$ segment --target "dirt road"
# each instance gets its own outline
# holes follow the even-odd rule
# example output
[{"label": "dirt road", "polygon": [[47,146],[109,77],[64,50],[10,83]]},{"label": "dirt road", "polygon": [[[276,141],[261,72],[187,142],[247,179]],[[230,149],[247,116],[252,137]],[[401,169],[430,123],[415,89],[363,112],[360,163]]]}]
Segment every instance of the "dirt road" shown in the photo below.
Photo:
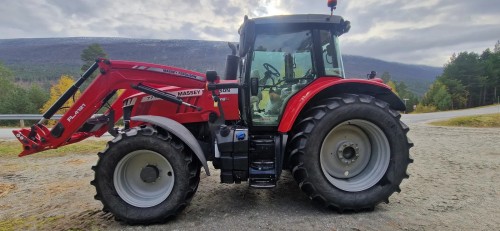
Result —
[{"label": "dirt road", "polygon": [[219,183],[218,172],[212,169],[212,177],[203,176],[198,190],[191,204],[181,215],[165,224],[145,227],[125,225],[114,221],[113,217],[100,211],[102,205],[93,199],[96,190],[88,183],[94,177],[90,168],[97,160],[95,153],[47,157],[41,154],[23,158],[11,157],[0,159],[0,230],[21,229],[75,229],[148,230],[315,230],[500,230],[500,129],[449,128],[428,126],[420,123],[412,123],[409,135],[416,145],[410,150],[415,161],[409,168],[410,178],[402,182],[402,193],[391,196],[389,204],[379,204],[373,212],[342,214],[321,208],[311,203],[298,188],[288,172],[284,173],[277,187],[272,190],[257,190],[248,188],[247,184],[225,185]]}]

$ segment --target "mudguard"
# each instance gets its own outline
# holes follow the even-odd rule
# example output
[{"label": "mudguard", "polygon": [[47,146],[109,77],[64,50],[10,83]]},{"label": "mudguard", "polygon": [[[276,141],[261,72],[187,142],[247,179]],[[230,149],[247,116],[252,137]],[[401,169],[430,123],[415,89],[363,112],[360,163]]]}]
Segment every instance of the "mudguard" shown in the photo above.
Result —
[{"label": "mudguard", "polygon": [[210,174],[207,162],[201,147],[195,137],[191,133],[188,129],[178,122],[168,118],[159,116],[134,116],[130,120],[149,123],[160,127],[171,133],[183,141],[195,154],[205,170],[207,175],[211,175]]},{"label": "mudguard", "polygon": [[278,127],[278,131],[282,133],[286,133],[290,131],[299,115],[304,107],[309,104],[314,104],[314,102],[334,96],[342,94],[360,94],[369,95],[381,100],[387,102],[392,109],[402,111],[406,110],[405,105],[400,98],[391,91],[390,87],[378,81],[359,79],[334,79],[330,77],[323,77],[315,80],[303,89],[289,99],[283,111],[287,112],[283,114]]}]

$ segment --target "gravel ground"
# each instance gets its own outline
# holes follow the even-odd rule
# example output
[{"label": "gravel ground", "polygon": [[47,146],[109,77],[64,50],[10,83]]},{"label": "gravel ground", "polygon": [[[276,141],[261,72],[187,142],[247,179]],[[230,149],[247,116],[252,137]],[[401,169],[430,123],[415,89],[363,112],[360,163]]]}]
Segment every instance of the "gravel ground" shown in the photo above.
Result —
[{"label": "gravel ground", "polygon": [[402,193],[391,196],[389,204],[379,204],[373,212],[350,213],[341,214],[321,208],[314,204],[301,192],[288,172],[284,173],[277,187],[271,190],[258,190],[249,188],[247,184],[224,185],[219,183],[219,172],[213,169],[210,177],[203,175],[197,192],[191,204],[176,218],[162,225],[142,226],[128,226],[115,221],[111,215],[100,212],[101,204],[93,199],[96,190],[88,183],[94,176],[90,168],[97,160],[96,154],[76,155],[67,155],[59,157],[46,157],[42,153],[23,158],[9,157],[0,159],[0,230],[27,229],[140,230],[256,230],[446,230],[500,230],[500,129],[451,128],[437,127],[420,124],[412,124],[409,136],[416,144],[411,153],[415,161],[408,169],[411,177],[402,182]]}]

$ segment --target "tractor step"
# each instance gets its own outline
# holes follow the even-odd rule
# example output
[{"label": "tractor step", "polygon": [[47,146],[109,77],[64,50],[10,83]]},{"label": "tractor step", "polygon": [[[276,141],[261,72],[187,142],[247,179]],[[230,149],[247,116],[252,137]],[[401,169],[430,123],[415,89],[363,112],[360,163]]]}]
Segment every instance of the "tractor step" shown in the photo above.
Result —
[{"label": "tractor step", "polygon": [[249,174],[250,175],[249,182],[250,187],[264,189],[268,188],[272,188],[276,186],[276,176],[275,163],[272,161],[254,161],[250,163]]},{"label": "tractor step", "polygon": [[263,189],[267,189],[274,188],[276,185],[276,181],[273,179],[250,179],[249,185],[253,188]]}]

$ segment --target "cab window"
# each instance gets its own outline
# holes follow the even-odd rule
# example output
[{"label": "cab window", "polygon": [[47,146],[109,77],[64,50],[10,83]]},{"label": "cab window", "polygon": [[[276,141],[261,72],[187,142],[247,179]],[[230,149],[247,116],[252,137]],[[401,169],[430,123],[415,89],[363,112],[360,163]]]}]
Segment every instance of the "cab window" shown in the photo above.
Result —
[{"label": "cab window", "polygon": [[259,78],[258,94],[250,99],[252,119],[253,125],[277,125],[282,114],[283,109],[290,97],[317,77],[313,62],[313,51],[312,34],[310,30],[306,30],[295,32],[274,34],[271,32],[260,34],[256,37],[255,43],[251,57],[251,63],[250,78]]}]

